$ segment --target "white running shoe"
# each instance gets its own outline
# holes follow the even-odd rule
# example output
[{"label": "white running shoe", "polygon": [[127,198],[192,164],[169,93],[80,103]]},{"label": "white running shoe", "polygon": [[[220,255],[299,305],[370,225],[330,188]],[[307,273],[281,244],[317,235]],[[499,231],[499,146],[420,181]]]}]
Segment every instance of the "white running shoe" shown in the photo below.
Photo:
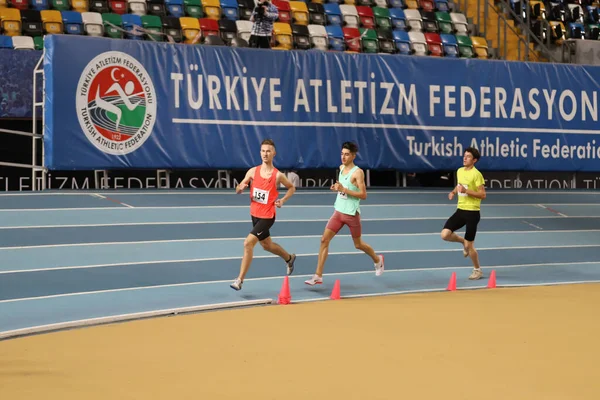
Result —
[{"label": "white running shoe", "polygon": [[238,291],[242,289],[243,282],[238,278],[237,277],[231,285],[230,283],[230,287],[235,290]]},{"label": "white running shoe", "polygon": [[308,280],[305,281],[305,284],[312,286],[323,283],[323,278],[315,274],[313,277]]},{"label": "white running shoe", "polygon": [[376,273],[376,276],[380,276],[383,274],[384,270],[384,255],[381,254],[379,255],[380,259],[379,263],[375,264],[374,265]]}]

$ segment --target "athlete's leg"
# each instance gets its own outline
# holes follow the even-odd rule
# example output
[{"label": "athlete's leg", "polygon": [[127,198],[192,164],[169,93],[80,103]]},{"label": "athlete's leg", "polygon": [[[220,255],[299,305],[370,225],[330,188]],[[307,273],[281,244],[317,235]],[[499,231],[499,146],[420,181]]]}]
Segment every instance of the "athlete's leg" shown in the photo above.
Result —
[{"label": "athlete's leg", "polygon": [[280,257],[286,262],[287,270],[287,274],[289,275],[293,272],[295,259],[296,258],[295,254],[290,254],[283,248],[278,244],[272,241],[269,233],[267,231],[268,236],[263,240],[259,242],[265,251],[267,251]]},{"label": "athlete's leg", "polygon": [[474,244],[477,228],[480,218],[480,213],[477,211],[469,211],[467,215],[467,219],[465,237],[465,248],[472,261],[474,268],[473,272],[468,279],[475,280],[482,278],[483,274],[481,269],[477,250],[475,249]]},{"label": "athlete's leg", "polygon": [[461,210],[457,210],[446,222],[441,232],[441,238],[446,241],[453,242],[461,243],[463,246],[463,256],[466,257],[468,256],[468,250],[466,246],[464,238],[453,232],[463,227],[466,223],[461,212]]},{"label": "athlete's leg", "polygon": [[321,239],[317,265],[316,274],[320,277],[322,277],[325,263],[328,256],[328,252],[329,244],[336,234],[337,233],[327,228],[326,227],[323,234]]},{"label": "athlete's leg", "polygon": [[240,268],[240,274],[238,278],[243,281],[248,271],[252,261],[253,257],[253,250],[256,245],[258,241],[258,237],[250,233],[245,240],[243,246],[244,251],[242,260]]}]

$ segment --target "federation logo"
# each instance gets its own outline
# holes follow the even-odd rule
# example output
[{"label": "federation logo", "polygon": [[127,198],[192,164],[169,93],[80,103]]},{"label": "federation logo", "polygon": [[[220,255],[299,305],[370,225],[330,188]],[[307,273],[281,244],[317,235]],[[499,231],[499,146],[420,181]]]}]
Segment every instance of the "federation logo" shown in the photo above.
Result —
[{"label": "federation logo", "polygon": [[90,61],[82,73],[77,88],[76,104],[78,117],[81,127],[89,140],[101,151],[114,155],[124,155],[132,152],[141,147],[151,134],[156,118],[157,105],[155,89],[146,70],[136,59],[122,52],[111,51],[100,54]]}]

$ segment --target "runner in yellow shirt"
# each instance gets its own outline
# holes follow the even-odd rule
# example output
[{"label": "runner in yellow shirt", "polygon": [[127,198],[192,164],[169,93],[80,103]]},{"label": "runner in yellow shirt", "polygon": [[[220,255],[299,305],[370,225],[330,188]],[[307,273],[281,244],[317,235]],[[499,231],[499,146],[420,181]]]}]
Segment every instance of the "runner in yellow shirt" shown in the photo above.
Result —
[{"label": "runner in yellow shirt", "polygon": [[[474,270],[468,279],[475,280],[480,279],[484,276],[480,267],[478,253],[474,246],[474,242],[478,224],[480,220],[480,208],[481,200],[486,199],[486,194],[483,175],[475,168],[475,164],[480,158],[480,154],[477,149],[469,147],[464,151],[463,160],[463,166],[457,170],[457,179],[458,185],[447,195],[451,201],[458,192],[458,203],[456,212],[447,220],[441,233],[442,240],[453,242],[460,242],[463,246],[463,253],[464,257],[470,256],[474,266]],[[466,225],[466,230],[464,238],[458,235],[454,232]]]}]

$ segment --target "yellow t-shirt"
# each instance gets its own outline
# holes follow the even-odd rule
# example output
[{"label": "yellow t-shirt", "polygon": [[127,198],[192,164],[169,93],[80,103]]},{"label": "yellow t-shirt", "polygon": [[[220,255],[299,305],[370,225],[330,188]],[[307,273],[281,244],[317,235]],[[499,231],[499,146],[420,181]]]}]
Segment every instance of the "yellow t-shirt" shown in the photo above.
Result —
[{"label": "yellow t-shirt", "polygon": [[[457,178],[458,184],[469,190],[477,191],[480,186],[484,185],[484,176],[474,167],[467,171],[463,166],[457,170]],[[458,193],[458,209],[474,211],[480,210],[481,199],[475,197],[469,196],[465,193]]]}]

